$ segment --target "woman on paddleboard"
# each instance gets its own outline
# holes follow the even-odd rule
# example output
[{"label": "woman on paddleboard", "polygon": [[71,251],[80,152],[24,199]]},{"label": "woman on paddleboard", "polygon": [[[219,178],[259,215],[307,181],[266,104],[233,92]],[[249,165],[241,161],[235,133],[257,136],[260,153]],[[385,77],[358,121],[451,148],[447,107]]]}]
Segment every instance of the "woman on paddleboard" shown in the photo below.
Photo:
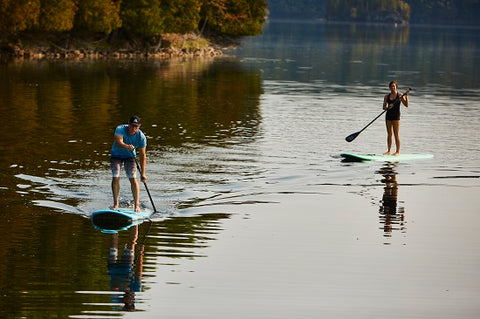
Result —
[{"label": "woman on paddleboard", "polygon": [[141,124],[139,116],[133,116],[129,121],[129,123],[117,126],[114,135],[114,140],[111,151],[112,186],[112,191],[114,199],[113,206],[110,208],[114,210],[119,208],[120,176],[120,168],[123,163],[128,178],[130,179],[132,194],[134,198],[135,212],[140,212],[139,197],[139,185],[136,176],[137,169],[135,164],[136,148],[140,158],[141,178],[142,182],[146,182],[147,178],[145,174],[146,164],[146,147],[147,143],[145,135],[140,129]]},{"label": "woman on paddleboard", "polygon": [[[400,139],[399,135],[400,119],[400,106],[401,102],[406,107],[408,107],[408,97],[409,91],[407,90],[404,95],[401,94],[397,91],[398,85],[396,81],[392,81],[389,83],[390,93],[385,95],[383,105],[383,109],[387,110],[386,115],[387,144],[387,152],[383,155],[400,155]],[[392,140],[392,136],[395,136],[396,152],[391,154]]]}]

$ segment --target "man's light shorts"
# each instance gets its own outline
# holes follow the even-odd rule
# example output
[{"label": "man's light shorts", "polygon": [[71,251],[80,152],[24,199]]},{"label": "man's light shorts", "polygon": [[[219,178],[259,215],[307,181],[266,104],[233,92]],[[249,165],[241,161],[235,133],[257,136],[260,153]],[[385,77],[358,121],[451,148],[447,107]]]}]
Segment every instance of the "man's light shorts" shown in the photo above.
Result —
[{"label": "man's light shorts", "polygon": [[132,158],[120,158],[112,157],[111,159],[111,163],[112,177],[120,177],[121,164],[123,163],[126,174],[128,178],[136,178],[136,173],[137,169],[135,164],[135,160],[132,156]]}]

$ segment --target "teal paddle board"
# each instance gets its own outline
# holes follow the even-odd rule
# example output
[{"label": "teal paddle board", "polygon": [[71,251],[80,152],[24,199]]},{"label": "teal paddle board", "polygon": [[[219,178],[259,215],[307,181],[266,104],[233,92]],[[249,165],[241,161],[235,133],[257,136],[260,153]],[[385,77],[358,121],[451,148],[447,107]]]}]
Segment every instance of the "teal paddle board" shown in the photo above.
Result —
[{"label": "teal paddle board", "polygon": [[100,210],[96,211],[91,214],[91,221],[95,228],[100,230],[105,233],[116,233],[120,231],[125,230],[132,226],[137,225],[150,218],[153,212],[135,212],[134,210],[121,208],[121,209],[112,210],[110,209]]},{"label": "teal paddle board", "polygon": [[339,155],[342,156],[344,161],[348,162],[363,161],[373,161],[396,162],[407,161],[418,160],[422,160],[429,159],[433,158],[433,154],[401,154],[397,156],[390,155],[374,154],[361,154],[343,153]]}]

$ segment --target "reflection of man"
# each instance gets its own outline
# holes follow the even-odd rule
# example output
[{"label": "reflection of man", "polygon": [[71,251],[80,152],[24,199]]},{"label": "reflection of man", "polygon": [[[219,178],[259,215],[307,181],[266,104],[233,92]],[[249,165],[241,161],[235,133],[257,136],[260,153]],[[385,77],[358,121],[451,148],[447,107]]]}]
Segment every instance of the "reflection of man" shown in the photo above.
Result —
[{"label": "reflection of man", "polygon": [[396,227],[398,229],[402,229],[404,222],[404,211],[402,207],[399,208],[397,213],[398,184],[396,178],[397,174],[394,170],[394,164],[389,163],[382,167],[379,172],[384,178],[380,181],[385,184],[384,191],[379,211],[380,215],[380,222],[384,224],[383,228],[385,237],[391,237],[392,230]]},{"label": "reflection of man", "polygon": [[[113,296],[113,302],[124,304],[123,310],[128,311],[135,311],[135,292],[141,291],[141,280],[143,264],[143,253],[144,247],[140,244],[138,251],[138,259],[135,264],[135,247],[138,236],[138,225],[132,227],[129,239],[123,251],[121,258],[118,255],[118,233],[112,234],[111,245],[108,262],[108,272],[111,278],[111,290],[114,291],[125,292],[121,299]],[[135,273],[133,267],[137,268]]]}]

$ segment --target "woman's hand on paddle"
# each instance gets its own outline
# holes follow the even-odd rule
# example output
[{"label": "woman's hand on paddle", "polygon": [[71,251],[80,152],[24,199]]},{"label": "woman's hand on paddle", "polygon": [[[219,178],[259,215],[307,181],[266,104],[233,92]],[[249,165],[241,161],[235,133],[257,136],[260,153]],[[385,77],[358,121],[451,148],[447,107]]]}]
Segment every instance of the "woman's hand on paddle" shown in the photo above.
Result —
[{"label": "woman's hand on paddle", "polygon": [[141,181],[144,183],[148,182],[147,181],[147,177],[144,175],[141,176]]},{"label": "woman's hand on paddle", "polygon": [[411,89],[410,88],[406,90],[404,94],[400,96],[400,99],[402,103],[405,107],[408,107],[408,101],[409,93]]}]

